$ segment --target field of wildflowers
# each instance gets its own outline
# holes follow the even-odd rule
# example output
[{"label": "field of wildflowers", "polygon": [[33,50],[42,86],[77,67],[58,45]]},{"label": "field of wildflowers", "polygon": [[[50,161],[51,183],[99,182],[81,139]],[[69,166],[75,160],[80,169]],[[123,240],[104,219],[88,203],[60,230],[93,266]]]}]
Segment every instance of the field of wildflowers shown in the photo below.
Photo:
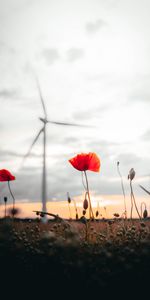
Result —
[{"label": "field of wildflowers", "polygon": [[[83,172],[83,185],[85,189],[85,197],[83,201],[83,215],[79,220],[76,205],[74,202],[74,207],[76,214],[76,220],[67,220],[63,219],[57,215],[51,214],[54,218],[45,223],[42,222],[42,218],[48,213],[41,211],[35,211],[37,216],[33,220],[17,218],[17,208],[15,208],[15,199],[10,188],[10,180],[15,180],[15,178],[8,170],[0,170],[0,181],[8,181],[8,186],[13,199],[13,206],[9,218],[5,214],[4,218],[0,219],[0,251],[1,271],[4,281],[7,274],[12,278],[12,282],[18,280],[20,283],[29,282],[36,285],[48,284],[50,291],[54,290],[56,294],[58,289],[65,292],[70,289],[74,293],[82,290],[85,296],[90,293],[94,296],[94,292],[109,294],[116,294],[119,288],[128,293],[132,290],[135,293],[139,288],[143,290],[148,283],[150,268],[150,222],[146,208],[140,213],[137,206],[133,190],[132,183],[135,173],[133,168],[129,171],[128,179],[130,180],[131,194],[131,207],[130,218],[127,217],[128,213],[126,209],[125,195],[122,178],[119,168],[119,163],[117,163],[118,170],[121,180],[124,199],[124,212],[121,217],[116,212],[113,219],[98,219],[99,210],[94,216],[91,200],[86,170],[90,170],[96,172],[100,171],[100,161],[95,153],[77,155],[69,161],[77,170]],[[132,216],[133,205],[135,206],[139,219],[133,219]],[[72,200],[68,192],[68,209]],[[7,199],[4,199],[6,213],[6,207]],[[85,217],[89,209],[89,218]]]}]

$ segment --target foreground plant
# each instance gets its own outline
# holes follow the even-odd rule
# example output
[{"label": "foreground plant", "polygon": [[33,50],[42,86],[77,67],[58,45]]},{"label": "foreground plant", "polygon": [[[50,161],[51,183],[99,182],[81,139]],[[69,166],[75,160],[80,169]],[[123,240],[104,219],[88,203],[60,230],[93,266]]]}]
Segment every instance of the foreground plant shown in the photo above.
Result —
[{"label": "foreground plant", "polygon": [[100,160],[98,156],[95,153],[91,152],[89,153],[82,153],[77,155],[69,160],[69,161],[73,167],[84,174],[85,178],[85,182],[84,186],[86,191],[85,193],[85,197],[86,195],[88,196],[89,204],[89,216],[90,220],[92,217],[94,220],[94,215],[91,202],[89,187],[89,185],[86,171],[89,170],[95,172],[99,172],[100,170]]},{"label": "foreground plant", "polygon": [[134,204],[136,209],[136,210],[140,220],[141,218],[140,213],[139,213],[135,198],[133,191],[132,182],[133,178],[134,180],[135,174],[135,170],[132,168],[131,168],[128,175],[128,179],[130,180],[130,184],[131,196],[131,213],[130,217],[132,221],[133,206]]},{"label": "foreground plant", "polygon": [[79,216],[77,207],[75,199],[73,199],[74,206],[76,214],[76,220],[78,220]]},{"label": "foreground plant", "polygon": [[97,209],[95,214],[97,218],[99,215],[99,200],[97,203]]},{"label": "foreground plant", "polygon": [[7,197],[4,197],[4,201],[5,209],[5,214],[4,215],[6,219],[6,211],[7,201]]},{"label": "foreground plant", "polygon": [[71,220],[72,218],[70,205],[71,201],[71,199],[68,191],[67,194],[67,198],[69,211],[70,217]]},{"label": "foreground plant", "polygon": [[[15,176],[12,175],[9,171],[5,169],[1,169],[0,172],[0,182],[6,182],[8,183],[8,187],[13,200],[13,211],[15,211],[15,198],[11,190],[10,183],[10,181],[14,181],[16,179]],[[14,215],[13,216],[14,218]]]},{"label": "foreground plant", "polygon": [[106,214],[106,219],[108,219],[107,210],[107,209],[104,205],[105,216]]},{"label": "foreground plant", "polygon": [[[146,204],[147,203],[143,202],[141,204],[141,218],[142,216],[145,220],[148,216],[148,212],[147,209]],[[144,206],[144,212],[143,209],[143,204]]]},{"label": "foreground plant", "polygon": [[126,219],[127,219],[127,215],[126,200],[124,187],[123,180],[119,167],[120,162],[118,160],[117,165],[117,170],[121,180],[121,186],[123,194],[124,200],[124,214]]}]

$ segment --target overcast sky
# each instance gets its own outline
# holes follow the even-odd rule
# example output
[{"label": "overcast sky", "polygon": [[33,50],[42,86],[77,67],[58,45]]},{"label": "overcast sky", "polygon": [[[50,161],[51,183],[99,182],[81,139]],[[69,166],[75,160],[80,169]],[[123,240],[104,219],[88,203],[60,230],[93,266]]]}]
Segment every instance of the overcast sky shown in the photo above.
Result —
[{"label": "overcast sky", "polygon": [[[101,169],[100,173],[89,172],[90,189],[97,195],[109,194],[114,195],[121,194],[120,180],[117,173],[116,163],[120,160],[120,169],[124,178],[126,193],[129,193],[127,177],[129,171],[132,167],[136,170],[135,187],[136,195],[145,195],[138,186],[139,182],[149,189],[150,185],[150,81],[150,0],[0,0],[0,169],[4,168],[8,169],[15,175],[17,180],[12,183],[16,199],[20,200],[39,201],[41,196],[42,137],[40,137],[30,156],[26,161],[23,168],[19,169],[22,157],[26,152],[42,125],[38,118],[44,116],[33,73],[35,72],[39,79],[49,119],[54,120],[73,122],[95,126],[95,128],[85,128],[81,129],[57,126],[48,124],[47,129],[47,165],[48,199],[52,201],[65,199],[67,190],[72,195],[76,196],[82,194],[83,190],[80,173],[71,167],[67,160],[79,152],[96,152],[101,160]],[[1,195],[5,195],[7,190],[1,183]]]}]

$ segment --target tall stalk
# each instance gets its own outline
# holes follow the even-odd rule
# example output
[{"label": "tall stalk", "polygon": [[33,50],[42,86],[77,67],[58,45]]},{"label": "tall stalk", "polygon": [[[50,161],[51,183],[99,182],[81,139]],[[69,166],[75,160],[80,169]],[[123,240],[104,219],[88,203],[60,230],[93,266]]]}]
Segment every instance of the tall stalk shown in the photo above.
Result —
[{"label": "tall stalk", "polygon": [[119,167],[119,162],[117,162],[117,167],[118,173],[120,177],[121,181],[121,186],[123,194],[124,200],[124,205],[125,213],[124,211],[125,215],[126,220],[127,219],[127,215],[126,200],[125,193],[123,181],[122,175],[121,175]]},{"label": "tall stalk", "polygon": [[5,210],[5,220],[6,218],[6,211],[7,201],[7,197],[4,197]]},{"label": "tall stalk", "polygon": [[[138,210],[138,209],[135,198],[133,191],[132,182],[131,178],[130,180],[130,186],[132,198],[132,200],[135,206],[137,213],[139,217],[140,220],[141,218],[140,214]],[[133,205],[132,208],[133,210]]]},{"label": "tall stalk", "polygon": [[75,211],[76,213],[76,219],[78,219],[78,212],[76,203],[75,199],[73,199]]},{"label": "tall stalk", "polygon": [[[143,202],[141,204],[141,218],[144,218],[148,216],[148,214],[146,204],[147,203]],[[143,204],[144,205],[144,215],[143,213]],[[144,216],[145,212],[146,214],[146,216]]]},{"label": "tall stalk", "polygon": [[71,199],[68,192],[67,191],[67,195],[68,205],[70,217],[71,220],[72,218],[70,205],[71,201]]},{"label": "tall stalk", "polygon": [[132,220],[133,206],[133,201],[132,194],[132,190],[131,179],[130,182],[130,187],[131,193],[130,191],[131,203],[131,208],[130,219]]},{"label": "tall stalk", "polygon": [[13,218],[14,218],[15,204],[15,198],[11,190],[10,185],[10,181],[8,181],[8,187],[11,195],[13,199]]},{"label": "tall stalk", "polygon": [[86,189],[89,201],[89,217],[91,220],[91,216],[94,220],[94,215],[92,207],[90,195],[89,188],[88,180],[87,175],[85,170],[84,172],[86,183]]}]

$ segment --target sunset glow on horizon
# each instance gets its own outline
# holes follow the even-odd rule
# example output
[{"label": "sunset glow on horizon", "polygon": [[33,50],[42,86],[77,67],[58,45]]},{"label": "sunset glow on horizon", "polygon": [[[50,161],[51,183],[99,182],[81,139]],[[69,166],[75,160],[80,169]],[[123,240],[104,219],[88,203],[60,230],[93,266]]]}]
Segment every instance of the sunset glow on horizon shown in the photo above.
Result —
[{"label": "sunset glow on horizon", "polygon": [[[103,218],[114,218],[113,213],[119,213],[120,216],[122,216],[124,209],[123,199],[122,195],[97,195],[92,198],[92,204],[94,212],[95,213],[97,209],[99,202],[99,214],[100,214],[98,218],[102,219]],[[22,218],[35,218],[38,216],[32,211],[37,210],[41,210],[42,204],[39,202],[27,202],[28,200],[23,201],[19,202],[19,199],[16,203],[16,206],[20,211],[17,217]],[[63,218],[69,219],[70,215],[67,200],[60,201],[47,201],[47,211],[54,214],[58,215]],[[75,198],[79,219],[82,215],[83,208],[83,203],[84,195]],[[137,204],[140,210],[141,202],[145,202],[148,212],[149,217],[150,215],[150,202],[149,197],[136,197]],[[73,199],[72,200],[70,206],[71,212],[71,216],[74,220],[76,214]],[[130,198],[128,195],[126,198],[127,205],[128,219],[130,216]],[[4,205],[1,200],[0,209],[0,217],[4,217]],[[133,217],[136,218],[138,217],[135,208],[133,212]],[[13,205],[8,202],[7,208],[8,212],[10,207],[11,209]],[[88,217],[88,208],[87,210],[86,217]],[[106,210],[103,208],[106,207]]]}]

